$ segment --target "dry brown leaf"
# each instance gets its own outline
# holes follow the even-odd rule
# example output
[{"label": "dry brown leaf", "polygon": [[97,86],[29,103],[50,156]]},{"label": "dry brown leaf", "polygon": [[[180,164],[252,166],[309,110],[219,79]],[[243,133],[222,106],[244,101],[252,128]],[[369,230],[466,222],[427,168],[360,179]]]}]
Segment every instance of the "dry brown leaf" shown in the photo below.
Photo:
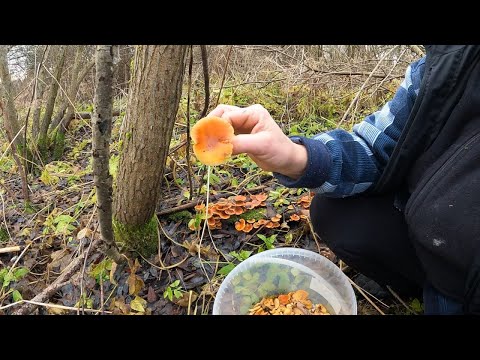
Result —
[{"label": "dry brown leaf", "polygon": [[88,228],[84,228],[78,232],[77,235],[77,240],[80,240],[87,237],[91,237],[92,233],[92,230]]}]

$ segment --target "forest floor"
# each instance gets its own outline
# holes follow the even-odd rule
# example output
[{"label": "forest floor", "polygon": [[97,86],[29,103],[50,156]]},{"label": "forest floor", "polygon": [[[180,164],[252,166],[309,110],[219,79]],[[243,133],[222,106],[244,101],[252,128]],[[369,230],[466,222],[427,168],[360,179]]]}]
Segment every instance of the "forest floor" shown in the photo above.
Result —
[{"label": "forest floor", "polygon": [[[91,246],[99,237],[91,159],[91,129],[88,121],[75,120],[70,127],[64,159],[41,166],[39,174],[29,174],[28,179],[31,203],[26,206],[22,194],[21,180],[14,162],[7,154],[0,158],[1,185],[0,226],[0,314],[12,314],[21,304],[22,300],[28,300],[43,292],[80,256],[88,254],[80,269],[34,311],[40,314],[103,313],[110,314],[211,314],[215,295],[223,279],[238,263],[259,252],[271,248],[294,247],[317,251],[342,267],[346,275],[354,279],[355,271],[341,263],[326,245],[312,235],[308,212],[311,195],[307,189],[288,189],[278,184],[271,174],[261,170],[246,156],[236,156],[225,165],[212,168],[210,179],[210,202],[214,204],[223,203],[224,208],[235,202],[241,210],[225,219],[218,219],[215,229],[200,239],[202,224],[200,203],[204,203],[206,195],[206,169],[192,157],[193,189],[189,188],[185,147],[180,147],[168,157],[162,199],[157,209],[160,253],[147,259],[132,253],[128,263],[118,266]],[[419,300],[392,296],[380,300],[359,291],[355,287],[359,314],[409,314],[422,312]],[[314,125],[304,123],[288,124],[286,132],[310,135],[335,126],[326,119],[336,114],[327,113]],[[111,173],[115,175],[118,164],[118,140],[123,116],[115,118],[112,140]],[[173,149],[185,139],[184,132],[176,130],[172,145]],[[269,96],[270,108],[274,108],[276,95]],[[1,250],[12,246],[20,246],[7,252]],[[234,103],[242,105],[242,100],[237,98]],[[5,143],[0,149],[2,155],[6,148]]]}]

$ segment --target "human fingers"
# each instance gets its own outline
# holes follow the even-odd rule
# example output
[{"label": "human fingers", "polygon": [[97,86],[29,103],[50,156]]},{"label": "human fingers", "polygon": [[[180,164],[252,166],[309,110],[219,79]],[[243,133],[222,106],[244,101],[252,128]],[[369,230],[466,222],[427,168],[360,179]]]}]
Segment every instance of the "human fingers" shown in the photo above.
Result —
[{"label": "human fingers", "polygon": [[222,117],[223,114],[234,110],[240,110],[241,108],[236,106],[223,104],[221,104],[219,105],[207,115],[207,117],[212,116]]}]

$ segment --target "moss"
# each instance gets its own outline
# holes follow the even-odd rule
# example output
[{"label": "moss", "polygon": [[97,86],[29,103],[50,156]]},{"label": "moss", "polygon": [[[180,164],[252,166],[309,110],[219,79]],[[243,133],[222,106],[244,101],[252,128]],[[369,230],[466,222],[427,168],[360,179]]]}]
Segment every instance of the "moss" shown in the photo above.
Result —
[{"label": "moss", "polygon": [[227,221],[227,223],[233,223],[239,220],[240,219],[249,220],[253,220],[251,219],[257,220],[265,218],[266,214],[266,209],[264,208],[255,208],[257,209],[252,209],[244,213],[239,216],[235,215],[231,216]]},{"label": "moss", "polygon": [[8,233],[3,227],[0,227],[0,244],[7,242],[9,240]]},{"label": "moss", "polygon": [[54,143],[53,156],[54,160],[59,160],[63,155],[65,144],[65,134],[64,134],[59,131],[57,131],[54,136]]},{"label": "moss", "polygon": [[156,253],[158,248],[157,224],[155,214],[145,225],[130,225],[122,223],[115,219],[113,219],[113,228],[116,242],[122,247],[139,252],[142,256],[148,257]]},{"label": "moss", "polygon": [[187,210],[183,210],[172,214],[167,217],[168,219],[176,222],[179,221],[183,221],[187,222],[192,218],[192,214],[188,211]]}]

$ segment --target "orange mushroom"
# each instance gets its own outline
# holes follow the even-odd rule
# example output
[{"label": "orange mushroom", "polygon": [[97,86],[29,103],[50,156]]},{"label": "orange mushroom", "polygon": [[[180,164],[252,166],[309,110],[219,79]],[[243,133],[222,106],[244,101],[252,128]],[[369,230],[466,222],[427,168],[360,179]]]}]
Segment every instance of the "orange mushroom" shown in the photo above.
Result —
[{"label": "orange mushroom", "polygon": [[249,223],[247,223],[244,228],[243,231],[243,232],[247,233],[251,231],[253,228],[253,224]]},{"label": "orange mushroom", "polygon": [[244,219],[240,219],[239,221],[235,222],[235,229],[239,231],[241,231],[245,228],[246,224]]},{"label": "orange mushroom", "polygon": [[293,214],[290,216],[290,220],[293,221],[298,221],[300,220],[300,216],[297,214]]},{"label": "orange mushroom", "polygon": [[191,128],[191,137],[194,143],[193,148],[195,155],[203,164],[211,166],[219,165],[223,163],[232,155],[233,147],[232,141],[234,136],[234,130],[229,122],[221,118],[212,116],[201,119]]}]

